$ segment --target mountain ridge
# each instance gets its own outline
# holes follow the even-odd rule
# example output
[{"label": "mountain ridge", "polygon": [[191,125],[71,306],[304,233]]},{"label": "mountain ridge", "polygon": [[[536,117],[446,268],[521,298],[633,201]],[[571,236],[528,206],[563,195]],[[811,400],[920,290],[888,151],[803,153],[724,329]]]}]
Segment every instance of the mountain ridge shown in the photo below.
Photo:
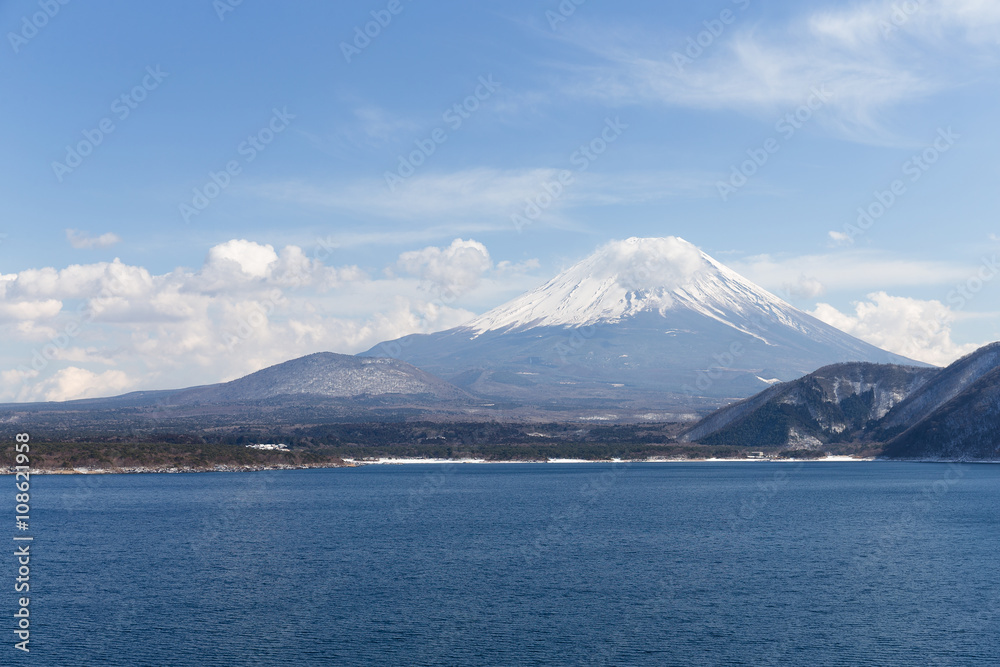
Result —
[{"label": "mountain ridge", "polygon": [[376,345],[359,356],[399,358],[486,398],[533,401],[550,406],[579,406],[589,401],[602,401],[612,411],[662,408],[674,412],[704,411],[756,393],[775,381],[793,380],[829,363],[848,361],[921,364],[863,342],[799,310],[726,267],[683,239],[665,238],[612,241],[542,285],[459,326],[431,334],[415,334]]},{"label": "mountain ridge", "polygon": [[365,358],[328,352],[320,352],[293,359],[267,368],[226,383],[181,390],[171,396],[171,404],[198,402],[248,402],[300,395],[333,398],[356,398],[392,395],[428,395],[440,400],[472,400],[468,394],[434,376],[403,362],[386,358]]},{"label": "mountain ridge", "polygon": [[748,446],[817,448],[832,442],[848,442],[865,435],[870,425],[883,419],[910,396],[925,386],[939,373],[939,369],[857,362],[826,366],[796,380],[774,386],[752,397],[717,410],[683,432],[681,441],[712,444],[740,442]]},{"label": "mountain ridge", "polygon": [[828,446],[841,450],[856,448],[878,451],[882,456],[899,459],[1000,460],[1000,343],[991,343],[941,369],[852,363],[825,367],[795,381],[781,384],[714,412],[681,433],[680,440],[710,445],[739,444],[758,447],[821,449]]}]

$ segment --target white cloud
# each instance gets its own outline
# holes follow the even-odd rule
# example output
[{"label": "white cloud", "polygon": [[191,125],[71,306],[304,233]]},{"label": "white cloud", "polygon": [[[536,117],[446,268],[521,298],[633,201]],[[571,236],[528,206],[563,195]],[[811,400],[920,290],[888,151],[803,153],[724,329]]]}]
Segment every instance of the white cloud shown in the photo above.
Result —
[{"label": "white cloud", "polygon": [[62,302],[55,299],[48,299],[44,300],[8,302],[10,301],[0,301],[0,322],[48,319],[56,316],[62,310]]},{"label": "white cloud", "polygon": [[808,24],[813,33],[856,50],[886,50],[890,40],[908,40],[925,45],[943,46],[946,40],[997,45],[997,29],[1000,25],[1000,6],[991,0],[914,0],[907,2],[896,0],[879,0],[842,9],[820,11],[809,17]]},{"label": "white cloud", "polygon": [[826,291],[826,287],[821,281],[803,274],[799,276],[798,280],[793,283],[785,283],[775,293],[784,299],[794,299],[811,300],[823,295]]},{"label": "white cloud", "polygon": [[891,296],[884,292],[875,292],[867,296],[868,301],[856,302],[854,313],[842,313],[829,304],[821,303],[810,313],[826,323],[879,347],[916,360],[936,365],[944,366],[980,347],[974,344],[960,345],[951,340],[951,327],[956,315],[948,307],[936,300],[925,301],[904,297]]},{"label": "white cloud", "polygon": [[33,321],[26,320],[19,322],[10,324],[0,329],[2,332],[5,328],[8,335],[8,342],[19,341],[23,341],[39,343],[51,340],[56,337],[59,333],[55,327],[45,324],[39,324]]},{"label": "white cloud", "polygon": [[537,270],[541,265],[538,259],[533,258],[520,262],[513,262],[506,260],[497,263],[495,268],[498,274],[503,275],[515,275]]},{"label": "white cloud", "polygon": [[634,30],[588,29],[582,20],[563,32],[568,40],[604,59],[604,64],[580,70],[577,79],[570,78],[565,92],[582,97],[597,97],[614,104],[652,103],[707,109],[733,109],[756,113],[784,113],[802,105],[814,87],[825,85],[833,96],[816,114],[820,121],[851,139],[881,142],[893,140],[881,121],[885,111],[962,84],[955,71],[974,70],[986,56],[995,56],[1000,15],[996,4],[987,0],[921,0],[918,11],[894,19],[896,8],[914,3],[880,0],[833,10],[816,10],[782,24],[774,22],[764,25],[752,21],[751,13],[732,8],[737,20],[689,61],[679,61],[688,45],[686,38],[696,39],[705,26],[692,25],[692,33],[668,40]]},{"label": "white cloud", "polygon": [[24,270],[0,283],[0,298],[13,299],[39,299],[44,298],[65,299],[95,297],[102,295],[115,294],[134,296],[147,292],[153,286],[153,278],[144,268],[126,265],[116,258],[113,262],[103,262],[85,265],[72,265],[60,270],[51,267]]},{"label": "white cloud", "polygon": [[486,273],[494,267],[488,251],[484,245],[473,240],[455,239],[447,248],[427,247],[421,250],[406,252],[400,255],[395,266],[399,271],[417,277],[433,286],[434,291],[453,297],[457,297],[475,287]]},{"label": "white cloud", "polygon": [[278,261],[278,256],[274,249],[271,245],[263,245],[242,239],[234,239],[210,248],[206,262],[206,268],[223,272],[227,272],[235,270],[250,278],[262,278],[268,275],[273,264]]},{"label": "white cloud", "polygon": [[109,370],[99,374],[79,367],[70,366],[56,371],[52,376],[33,386],[27,393],[28,400],[63,401],[85,398],[109,396],[122,393],[135,386],[135,380],[129,378],[127,374],[118,370]]},{"label": "white cloud", "polygon": [[803,278],[818,283],[825,291],[854,290],[866,291],[899,287],[952,285],[968,278],[969,266],[944,262],[903,259],[877,250],[851,248],[822,254],[785,257],[766,255],[753,256],[729,262],[729,266],[756,283],[778,293],[800,285]]},{"label": "white cloud", "polygon": [[835,231],[829,231],[828,236],[831,241],[831,245],[836,246],[842,246],[853,245],[854,241],[852,237],[846,233]]},{"label": "white cloud", "polygon": [[95,237],[85,232],[72,229],[65,229],[67,239],[73,248],[82,249],[89,249],[109,247],[120,242],[121,238],[117,235],[109,232]]},{"label": "white cloud", "polygon": [[59,347],[52,356],[56,360],[81,364],[97,364],[109,366],[116,366],[119,362],[110,354],[102,352],[95,346],[91,346],[86,348],[80,347]]},{"label": "white cloud", "polygon": [[39,371],[31,369],[11,369],[9,370],[0,371],[0,380],[4,387],[10,387],[17,386],[26,381],[34,378],[39,375]]},{"label": "white cloud", "polygon": [[402,254],[393,269],[402,275],[374,279],[356,266],[327,266],[328,249],[311,253],[297,246],[275,247],[236,238],[208,249],[204,264],[196,270],[181,268],[160,275],[120,261],[31,269],[0,277],[0,336],[6,342],[0,353],[0,368],[15,372],[0,388],[0,400],[34,400],[103,395],[130,388],[171,388],[231,379],[295,357],[319,351],[358,353],[381,341],[409,334],[451,328],[476,315],[450,299],[436,298],[439,290],[449,288],[470,298],[506,299],[529,280],[525,274],[538,266],[536,261],[493,263],[486,247],[472,239]]},{"label": "white cloud", "polygon": [[701,272],[710,267],[698,247],[678,237],[666,237],[655,239],[642,239],[632,238],[620,241],[613,241],[601,247],[594,257],[592,275],[616,275],[618,283],[624,288],[632,290],[645,290],[663,287],[668,290],[687,285]]}]

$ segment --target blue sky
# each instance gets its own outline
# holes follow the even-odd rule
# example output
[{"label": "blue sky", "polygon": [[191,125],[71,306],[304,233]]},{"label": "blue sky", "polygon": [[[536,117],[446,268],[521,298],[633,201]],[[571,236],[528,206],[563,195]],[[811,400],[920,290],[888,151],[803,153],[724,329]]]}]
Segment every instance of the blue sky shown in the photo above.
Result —
[{"label": "blue sky", "polygon": [[[1000,6],[983,0],[800,3],[753,0],[705,2],[439,2],[259,3],[201,0],[165,3],[22,1],[0,2],[2,101],[0,260],[0,368],[3,400],[59,399],[224,380],[311,351],[358,352],[385,338],[454,325],[540,283],[612,238],[679,235],[801,308],[887,349],[941,364],[1000,335],[993,255],[1000,251],[996,179]],[[877,214],[858,227],[859,207]]]}]

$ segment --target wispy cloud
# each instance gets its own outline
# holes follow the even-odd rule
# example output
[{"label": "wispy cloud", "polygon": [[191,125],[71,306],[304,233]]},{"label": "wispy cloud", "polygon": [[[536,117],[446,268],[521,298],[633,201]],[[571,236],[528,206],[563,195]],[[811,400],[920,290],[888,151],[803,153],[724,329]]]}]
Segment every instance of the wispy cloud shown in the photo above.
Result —
[{"label": "wispy cloud", "polygon": [[[479,168],[457,172],[418,174],[408,179],[391,194],[382,179],[359,180],[346,185],[324,185],[301,182],[284,182],[257,187],[254,192],[264,196],[304,206],[333,209],[393,220],[452,220],[460,218],[471,223],[490,221],[508,221],[511,215],[524,207],[526,201],[538,197],[546,185],[558,180],[562,169],[544,168],[508,170]],[[640,203],[675,196],[714,196],[714,185],[717,175],[676,172],[598,174],[594,172],[580,173],[573,172],[573,181],[547,210],[552,213],[578,206]]]},{"label": "wispy cloud", "polygon": [[354,114],[357,121],[356,130],[367,139],[383,143],[392,140],[397,134],[405,132],[414,132],[420,129],[420,125],[411,119],[394,115],[384,109],[374,106],[365,106],[354,109]]},{"label": "wispy cloud", "polygon": [[87,249],[102,248],[111,246],[121,242],[121,238],[116,234],[110,232],[97,236],[90,235],[89,233],[80,231],[73,229],[65,229],[67,239],[73,248],[82,249]]},{"label": "wispy cloud", "polygon": [[[657,104],[704,109],[731,109],[756,113],[789,110],[802,104],[815,86],[826,85],[835,99],[816,115],[821,122],[848,138],[864,141],[884,141],[890,138],[881,118],[893,108],[951,88],[974,76],[984,57],[995,59],[1000,12],[996,3],[983,0],[915,0],[911,3],[880,1],[854,5],[844,9],[815,11],[782,24],[765,26],[751,22],[752,9],[740,14],[704,47],[690,51],[697,56],[689,59],[683,37],[668,46],[639,30],[590,30],[581,21],[576,30],[566,30],[566,39],[604,60],[600,64],[578,69],[564,91],[579,97],[595,97],[612,104]],[[917,7],[909,13],[898,14],[902,6]],[[958,51],[953,47],[957,41],[968,47]]]},{"label": "wispy cloud", "polygon": [[919,260],[903,258],[876,249],[846,248],[825,253],[795,256],[758,255],[730,261],[730,267],[768,289],[778,292],[792,292],[796,296],[794,287],[806,283],[813,285],[812,295],[843,290],[865,292],[884,289],[921,286],[950,286],[967,278],[970,270],[968,265],[954,262]]}]

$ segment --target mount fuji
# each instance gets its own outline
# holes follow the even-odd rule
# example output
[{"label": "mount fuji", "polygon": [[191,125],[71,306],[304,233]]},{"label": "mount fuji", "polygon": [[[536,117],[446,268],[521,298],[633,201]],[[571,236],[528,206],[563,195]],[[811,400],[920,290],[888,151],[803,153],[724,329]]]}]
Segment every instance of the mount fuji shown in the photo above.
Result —
[{"label": "mount fuji", "polygon": [[924,365],[861,341],[797,309],[718,262],[682,238],[670,237],[613,241],[543,285],[456,328],[436,333],[412,335],[377,345],[360,356],[390,357],[405,361],[477,395],[513,406],[534,406],[542,410],[595,409],[623,412],[657,410],[679,413],[706,410],[756,393],[774,383],[799,378],[825,365],[849,361]]}]

